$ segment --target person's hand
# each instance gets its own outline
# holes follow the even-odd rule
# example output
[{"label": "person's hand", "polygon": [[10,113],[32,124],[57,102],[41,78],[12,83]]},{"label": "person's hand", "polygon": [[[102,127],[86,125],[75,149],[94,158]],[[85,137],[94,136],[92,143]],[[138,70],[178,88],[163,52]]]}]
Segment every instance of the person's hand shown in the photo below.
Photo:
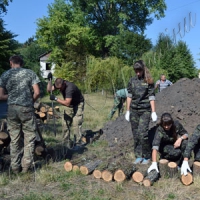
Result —
[{"label": "person's hand", "polygon": [[192,172],[192,171],[189,166],[188,161],[184,160],[181,167],[181,175],[183,175],[184,173],[185,177],[188,173],[187,171]]},{"label": "person's hand", "polygon": [[181,146],[182,139],[180,138],[178,138],[174,144],[174,148],[177,148]]},{"label": "person's hand", "polygon": [[52,80],[52,73],[50,72],[47,77],[49,81]]},{"label": "person's hand", "polygon": [[57,100],[57,97],[55,95],[51,94],[50,96],[50,100]]},{"label": "person's hand", "polygon": [[152,112],[151,115],[152,121],[155,122],[157,121],[157,116],[156,112]]},{"label": "person's hand", "polygon": [[152,162],[151,166],[149,167],[147,171],[148,173],[152,171],[152,170],[156,170],[159,174],[158,165],[157,167],[157,162]]},{"label": "person's hand", "polygon": [[125,116],[125,118],[129,123],[130,119],[130,111],[126,111]]}]

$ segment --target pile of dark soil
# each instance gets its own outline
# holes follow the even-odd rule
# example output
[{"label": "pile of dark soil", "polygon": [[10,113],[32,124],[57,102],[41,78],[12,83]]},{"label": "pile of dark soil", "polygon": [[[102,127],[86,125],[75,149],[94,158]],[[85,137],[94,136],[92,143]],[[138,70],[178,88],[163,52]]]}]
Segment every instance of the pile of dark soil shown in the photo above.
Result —
[{"label": "pile of dark soil", "polygon": [[[165,112],[167,112],[171,114],[174,120],[178,120],[182,124],[189,134],[192,134],[197,125],[200,124],[200,101],[199,103],[200,97],[200,78],[190,79],[184,78],[181,79],[171,86],[165,89],[161,92],[156,94],[156,112],[158,116],[158,123],[160,120],[161,115]],[[121,147],[131,147],[133,144],[133,136],[132,136],[130,123],[126,122],[124,115],[119,117],[114,121],[110,121],[106,123],[102,130],[104,134],[101,138],[109,142],[108,143],[110,148]],[[155,127],[156,123],[151,122],[149,128],[152,129]]]}]

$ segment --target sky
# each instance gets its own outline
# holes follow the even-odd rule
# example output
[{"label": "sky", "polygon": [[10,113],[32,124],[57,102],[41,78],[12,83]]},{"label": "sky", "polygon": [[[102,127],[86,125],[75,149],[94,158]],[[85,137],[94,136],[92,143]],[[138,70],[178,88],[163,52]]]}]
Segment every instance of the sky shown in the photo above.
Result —
[{"label": "sky", "polygon": [[[185,42],[190,50],[196,63],[196,67],[200,69],[200,61],[197,60],[200,59],[200,45],[199,41],[200,29],[200,10],[199,12],[200,4],[200,0],[166,0],[167,8],[165,12],[165,17],[160,20],[154,19],[153,23],[147,27],[147,30],[145,31],[146,37],[151,39],[153,44],[155,45],[159,34],[162,33],[167,34],[171,37],[177,42],[181,40]],[[24,43],[29,38],[35,35],[37,27],[36,23],[37,19],[42,18],[49,15],[47,14],[48,8],[48,4],[52,4],[55,0],[14,0],[7,8],[7,14],[3,18],[6,24],[5,28],[13,33],[18,35],[15,39],[21,43]]]}]

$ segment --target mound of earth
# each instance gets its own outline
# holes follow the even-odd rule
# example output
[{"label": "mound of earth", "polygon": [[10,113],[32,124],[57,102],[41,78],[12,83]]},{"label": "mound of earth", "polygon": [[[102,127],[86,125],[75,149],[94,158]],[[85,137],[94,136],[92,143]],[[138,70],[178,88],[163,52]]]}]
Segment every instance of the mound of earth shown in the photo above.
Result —
[{"label": "mound of earth", "polygon": [[[179,80],[171,86],[165,89],[161,92],[156,94],[156,112],[158,116],[157,122],[159,122],[161,116],[165,111],[171,114],[174,120],[179,120],[180,122],[188,132],[190,134],[192,134],[197,125],[200,124],[200,102],[199,104],[200,96],[200,79],[198,78],[190,79],[184,78]],[[109,147],[112,148],[121,146],[124,147],[131,147],[133,144],[133,136],[131,130],[131,125],[125,119],[124,115],[119,117],[114,121],[107,122],[103,128],[103,133],[102,139],[108,141]],[[150,122],[149,129],[151,130],[155,127],[156,123]]]}]

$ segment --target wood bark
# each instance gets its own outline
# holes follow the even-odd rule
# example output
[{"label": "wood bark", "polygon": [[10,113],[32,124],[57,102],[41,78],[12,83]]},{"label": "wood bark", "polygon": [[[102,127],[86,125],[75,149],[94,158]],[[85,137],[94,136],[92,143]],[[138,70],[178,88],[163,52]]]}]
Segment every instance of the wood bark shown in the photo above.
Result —
[{"label": "wood bark", "polygon": [[159,174],[156,170],[152,170],[152,171],[148,173],[148,175],[144,178],[143,183],[143,184],[145,187],[149,187],[149,186],[153,185],[153,183],[157,181],[159,178]]},{"label": "wood bark", "polygon": [[193,163],[193,175],[195,176],[199,176],[200,174],[200,162],[196,161]]},{"label": "wood bark", "polygon": [[184,185],[188,186],[188,185],[192,184],[193,180],[193,178],[192,174],[188,172],[188,174],[186,176],[184,175],[181,176],[181,181]]},{"label": "wood bark", "polygon": [[168,168],[169,176],[170,178],[177,177],[178,173],[178,171],[177,164],[174,162],[169,162],[168,164]]},{"label": "wood bark", "polygon": [[159,162],[159,168],[160,176],[163,177],[167,176],[168,174],[168,165],[169,161],[166,159],[160,159]]},{"label": "wood bark", "polygon": [[100,160],[95,160],[97,161],[92,161],[80,167],[80,170],[83,175],[87,175],[92,173],[95,169],[102,161]]}]

